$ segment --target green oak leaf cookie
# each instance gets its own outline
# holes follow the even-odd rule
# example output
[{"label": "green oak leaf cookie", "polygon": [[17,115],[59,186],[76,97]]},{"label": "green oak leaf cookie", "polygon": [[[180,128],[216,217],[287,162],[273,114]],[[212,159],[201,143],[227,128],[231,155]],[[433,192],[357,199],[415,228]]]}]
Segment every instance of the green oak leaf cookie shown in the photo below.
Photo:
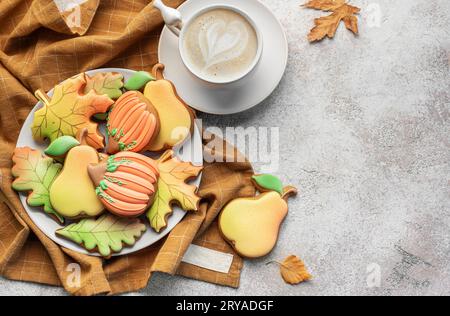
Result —
[{"label": "green oak leaf cookie", "polygon": [[[118,99],[122,95],[123,81],[124,78],[122,74],[118,73],[110,72],[105,73],[98,73],[92,77],[86,76],[86,86],[84,92],[87,93],[91,90],[95,91],[99,94],[105,94],[112,99]],[[93,117],[100,121],[105,121],[107,117],[107,113],[96,113]]]},{"label": "green oak leaf cookie", "polygon": [[64,224],[64,218],[54,210],[51,204],[49,194],[49,188],[56,178],[62,169],[62,165],[58,163],[54,163],[53,159],[43,155],[40,151],[27,147],[16,148],[12,158],[14,165],[12,169],[12,174],[15,179],[12,184],[12,188],[17,191],[26,191],[30,192],[27,198],[27,203],[31,206],[44,206],[44,211],[59,222]]},{"label": "green oak leaf cookie", "polygon": [[123,80],[124,78],[122,74],[113,72],[107,72],[105,73],[98,73],[91,77],[86,74],[86,85],[84,91],[85,95],[86,94],[93,89],[99,95],[105,94],[112,99],[118,99],[122,94]]},{"label": "green oak leaf cookie", "polygon": [[138,219],[120,218],[110,214],[105,214],[97,219],[89,218],[83,219],[77,223],[72,224],[56,231],[56,234],[83,246],[89,251],[97,251],[105,258],[111,257],[112,253],[121,251],[124,245],[132,246],[136,241],[146,230],[146,226]]}]

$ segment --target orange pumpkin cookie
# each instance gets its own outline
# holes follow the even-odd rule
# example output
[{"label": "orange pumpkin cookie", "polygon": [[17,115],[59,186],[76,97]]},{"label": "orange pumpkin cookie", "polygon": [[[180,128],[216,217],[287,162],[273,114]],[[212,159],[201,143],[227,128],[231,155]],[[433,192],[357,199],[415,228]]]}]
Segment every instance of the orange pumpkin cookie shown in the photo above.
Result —
[{"label": "orange pumpkin cookie", "polygon": [[76,137],[77,133],[84,128],[88,129],[87,143],[94,148],[99,149],[104,147],[104,139],[97,129],[98,124],[92,121],[91,117],[98,113],[105,113],[114,102],[106,95],[101,95],[92,90],[85,94],[84,91],[86,84],[86,77],[84,73],[67,80],[56,86],[52,97],[50,98],[41,90],[36,91],[35,95],[44,105],[41,109],[37,110],[34,115],[34,120],[31,128],[33,137],[37,141],[43,141],[46,137],[52,142],[60,136],[69,136]]},{"label": "orange pumpkin cookie", "polygon": [[112,154],[122,151],[127,151],[140,152],[146,149],[149,143],[153,141],[158,134],[160,129],[160,125],[158,113],[153,105],[143,94],[138,91],[129,91],[121,96],[116,102],[109,114],[107,121],[108,138],[107,153]]},{"label": "orange pumpkin cookie", "polygon": [[177,94],[175,87],[170,81],[164,79],[162,72],[165,66],[161,64],[156,64],[153,69],[153,75],[156,80],[148,82],[144,91],[144,95],[155,107],[158,112],[161,124],[160,131],[157,137],[149,145],[148,150],[153,151],[160,151],[171,148],[182,143],[190,136],[193,130],[194,126],[195,113]]},{"label": "orange pumpkin cookie", "polygon": [[110,156],[104,161],[96,165],[89,165],[88,172],[96,187],[97,196],[106,208],[113,214],[124,217],[135,217],[144,213],[148,206],[152,204],[156,190],[157,182],[159,175],[158,167],[152,159],[144,155],[132,152],[121,152]]}]

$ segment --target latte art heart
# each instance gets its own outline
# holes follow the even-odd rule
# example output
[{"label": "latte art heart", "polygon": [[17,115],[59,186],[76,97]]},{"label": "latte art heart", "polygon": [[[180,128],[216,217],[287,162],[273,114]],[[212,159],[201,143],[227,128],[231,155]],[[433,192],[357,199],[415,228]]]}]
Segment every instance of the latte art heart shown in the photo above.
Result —
[{"label": "latte art heart", "polygon": [[226,25],[225,21],[219,19],[206,30],[205,29],[200,32],[198,38],[200,50],[201,50],[205,65],[202,71],[204,71],[211,66],[223,62],[232,60],[242,55],[248,43],[248,34],[244,24],[239,21],[234,21]]},{"label": "latte art heart", "polygon": [[201,75],[202,77],[212,81],[221,80],[232,80],[238,77],[248,69],[253,62],[255,58],[258,46],[258,40],[255,30],[248,20],[238,13],[227,9],[215,9],[204,13],[198,17],[187,26],[182,44],[187,62],[194,73]]}]

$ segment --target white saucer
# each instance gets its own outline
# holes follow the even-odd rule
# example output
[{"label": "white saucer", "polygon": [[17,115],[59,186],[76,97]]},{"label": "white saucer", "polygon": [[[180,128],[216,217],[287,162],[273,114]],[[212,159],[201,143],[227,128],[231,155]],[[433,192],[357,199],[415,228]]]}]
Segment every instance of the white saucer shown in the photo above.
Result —
[{"label": "white saucer", "polygon": [[159,45],[159,61],[165,65],[165,77],[174,83],[181,98],[192,107],[203,112],[222,115],[238,113],[249,109],[265,100],[275,89],[281,80],[286,68],[288,56],[288,46],[286,36],[280,23],[270,10],[257,0],[190,0],[181,5],[178,9],[182,14],[183,19],[187,19],[205,5],[224,4],[224,3],[235,6],[246,12],[255,22],[259,26],[263,39],[263,51],[261,59],[258,65],[243,83],[238,83],[222,88],[215,86],[211,86],[193,76],[183,64],[178,48],[178,38],[165,26],[162,32]]},{"label": "white saucer", "polygon": [[[64,227],[51,218],[43,212],[42,207],[31,207],[26,202],[28,193],[20,192],[20,199],[26,211],[32,220],[41,231],[49,238],[59,245],[77,252],[94,256],[100,256],[95,252],[89,252],[77,244],[56,235],[55,231],[60,228]],[[146,217],[142,220],[147,226],[147,230],[133,246],[129,247],[124,247],[121,252],[113,254],[113,256],[119,256],[132,253],[147,247],[155,243],[168,234],[185,216],[186,212],[174,204],[172,215],[168,217],[167,227],[161,233],[157,233],[149,226]],[[197,126],[191,138],[184,143],[180,149],[174,149],[178,157],[184,161],[189,161],[196,165],[201,166],[203,163],[203,150],[201,136]],[[35,142],[32,136],[31,129],[35,111],[43,106],[41,102],[38,102],[28,116],[24,123],[20,132],[16,147],[23,147],[27,146],[39,150],[43,152],[49,143],[39,143]],[[86,73],[91,76],[99,72],[118,72],[123,74],[125,81],[136,71],[126,69],[116,68],[106,68],[87,71]],[[201,179],[201,174],[190,183],[198,187]],[[105,134],[104,124],[99,128]],[[46,94],[53,96],[53,89]]]}]

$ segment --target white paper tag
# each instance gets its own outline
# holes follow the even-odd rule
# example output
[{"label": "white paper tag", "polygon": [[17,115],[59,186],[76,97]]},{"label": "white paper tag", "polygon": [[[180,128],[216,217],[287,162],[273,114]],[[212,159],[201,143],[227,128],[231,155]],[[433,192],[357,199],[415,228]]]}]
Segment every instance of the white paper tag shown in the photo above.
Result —
[{"label": "white paper tag", "polygon": [[82,4],[88,0],[54,0],[55,3],[61,13],[68,11]]},{"label": "white paper tag", "polygon": [[233,259],[233,255],[231,254],[222,252],[191,244],[183,257],[182,262],[188,263],[194,265],[207,269],[223,273],[228,273],[230,269]]}]

